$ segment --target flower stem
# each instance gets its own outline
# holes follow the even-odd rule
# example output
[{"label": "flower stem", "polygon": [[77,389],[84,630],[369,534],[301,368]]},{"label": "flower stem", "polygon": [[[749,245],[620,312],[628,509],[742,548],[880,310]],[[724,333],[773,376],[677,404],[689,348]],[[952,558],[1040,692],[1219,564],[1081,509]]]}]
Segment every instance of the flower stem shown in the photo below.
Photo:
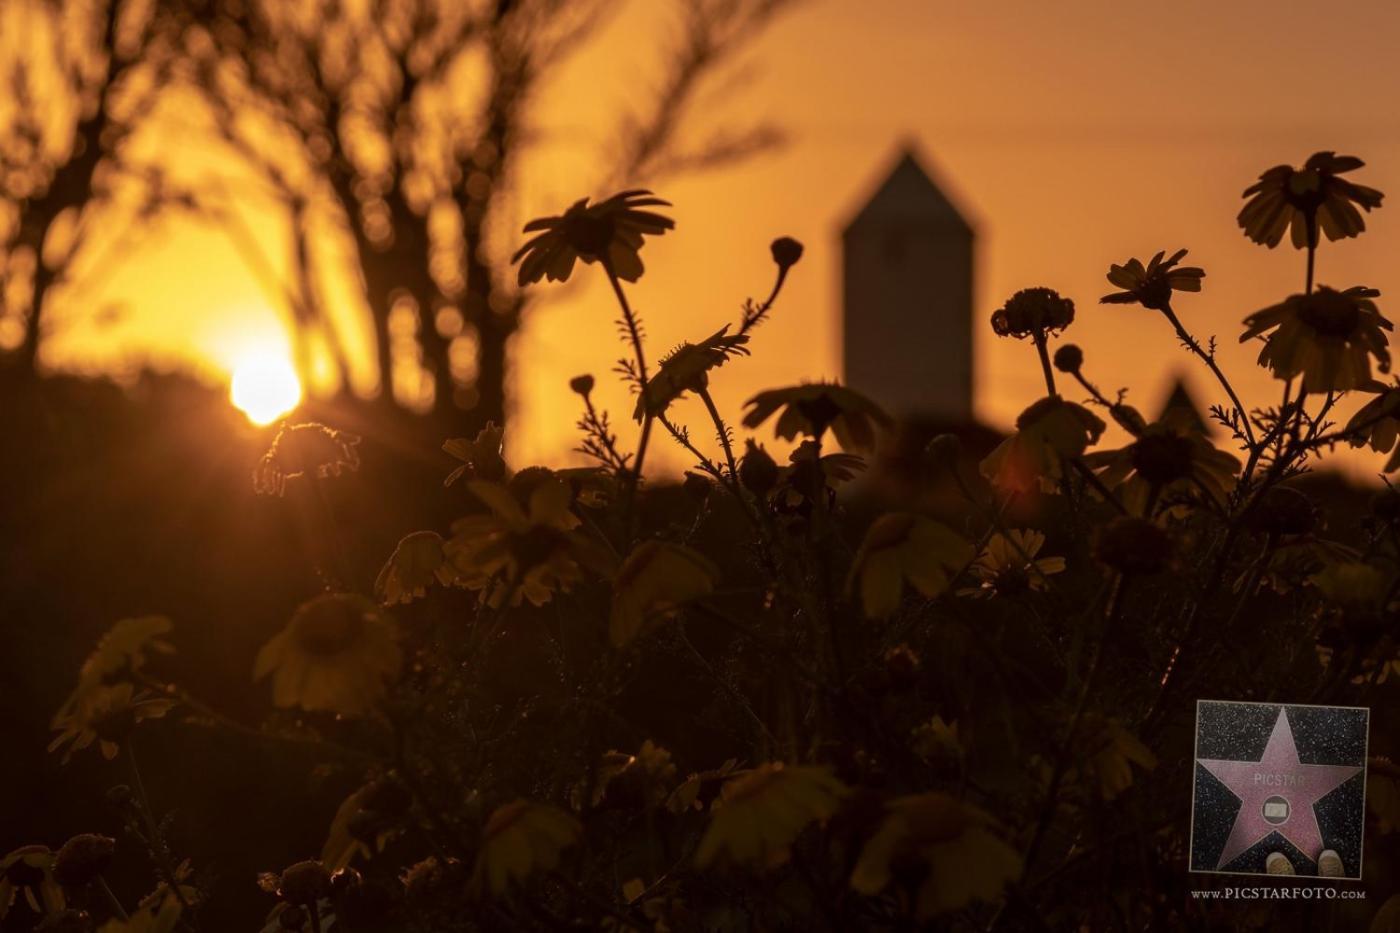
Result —
[{"label": "flower stem", "polygon": [[703,402],[715,427],[719,441],[724,452],[731,479],[737,480],[737,465],[727,427],[710,394],[706,388],[702,388],[697,393]]},{"label": "flower stem", "polygon": [[1048,393],[1051,397],[1058,395],[1055,383],[1054,374],[1048,351],[1046,336],[1043,330],[1037,330],[1034,335],[1034,341],[1039,356]]},{"label": "flower stem", "polygon": [[1161,311],[1174,328],[1180,340],[1207,365],[1227,394],[1240,417],[1240,423],[1244,431],[1248,444],[1253,448],[1255,440],[1247,411],[1230,382],[1216,362],[1213,355],[1207,352],[1185,328],[1169,305],[1164,305]]},{"label": "flower stem", "polygon": [[[631,307],[619,280],[610,263],[605,259],[602,264],[619,304],[636,358],[640,393],[645,397],[649,379],[639,322]],[[624,511],[624,524],[628,541],[634,536],[634,514],[637,492],[641,479],[645,457],[651,433],[653,418],[648,406],[644,404],[641,432],[628,486]]]}]

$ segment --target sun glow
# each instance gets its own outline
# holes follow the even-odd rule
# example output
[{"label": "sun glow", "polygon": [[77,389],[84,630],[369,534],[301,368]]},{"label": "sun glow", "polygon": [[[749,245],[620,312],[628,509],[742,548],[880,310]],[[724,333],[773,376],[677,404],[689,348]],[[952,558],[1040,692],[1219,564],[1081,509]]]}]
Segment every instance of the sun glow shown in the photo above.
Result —
[{"label": "sun glow", "polygon": [[294,367],[285,355],[274,350],[265,350],[245,357],[234,368],[231,383],[230,397],[233,404],[245,413],[249,420],[258,425],[268,424],[297,406],[302,399],[302,387]]}]

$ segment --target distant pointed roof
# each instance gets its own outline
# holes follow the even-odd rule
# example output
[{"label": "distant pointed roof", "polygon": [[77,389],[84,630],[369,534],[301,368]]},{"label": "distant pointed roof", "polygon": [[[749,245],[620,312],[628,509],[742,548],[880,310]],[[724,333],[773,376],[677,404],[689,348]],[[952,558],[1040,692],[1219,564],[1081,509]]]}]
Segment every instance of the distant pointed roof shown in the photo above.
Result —
[{"label": "distant pointed roof", "polygon": [[1179,413],[1178,417],[1189,416],[1188,425],[1201,434],[1211,434],[1210,426],[1198,407],[1184,379],[1178,377],[1167,397],[1156,420],[1161,421],[1170,413]]},{"label": "distant pointed roof", "polygon": [[906,147],[885,179],[845,228],[847,234],[860,227],[880,225],[895,221],[918,221],[951,226],[972,233],[972,226],[931,177],[912,148]]}]

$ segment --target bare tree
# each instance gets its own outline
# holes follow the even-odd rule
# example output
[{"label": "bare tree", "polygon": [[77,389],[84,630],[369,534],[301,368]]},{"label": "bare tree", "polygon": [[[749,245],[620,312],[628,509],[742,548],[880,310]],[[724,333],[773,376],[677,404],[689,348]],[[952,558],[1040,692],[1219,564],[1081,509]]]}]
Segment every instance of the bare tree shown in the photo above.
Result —
[{"label": "bare tree", "polygon": [[[437,409],[469,408],[476,423],[505,418],[507,349],[527,303],[507,271],[509,210],[520,181],[520,155],[531,144],[540,87],[599,32],[621,4],[611,0],[212,0],[211,7],[188,44],[220,136],[246,161],[260,170],[291,210],[303,212],[307,204],[330,205],[351,240],[374,330],[381,399],[392,402],[391,387],[402,347],[410,346]],[[596,132],[615,146],[604,179],[635,181],[669,171],[710,166],[742,157],[773,142],[775,134],[761,127],[711,135],[688,150],[680,142],[705,83],[792,0],[667,0],[679,32],[647,105]],[[472,356],[453,373],[453,342]],[[405,341],[405,321],[416,321],[416,336]],[[297,224],[298,236],[310,236],[307,224]]]},{"label": "bare tree", "polygon": [[50,292],[64,279],[91,226],[94,206],[111,194],[113,159],[153,106],[174,56],[179,17],[160,3],[125,0],[0,0],[0,33],[20,38],[0,51],[0,75],[9,93],[0,106],[0,326],[0,348],[9,350],[0,361],[21,372],[33,372],[41,342],[49,328]]}]

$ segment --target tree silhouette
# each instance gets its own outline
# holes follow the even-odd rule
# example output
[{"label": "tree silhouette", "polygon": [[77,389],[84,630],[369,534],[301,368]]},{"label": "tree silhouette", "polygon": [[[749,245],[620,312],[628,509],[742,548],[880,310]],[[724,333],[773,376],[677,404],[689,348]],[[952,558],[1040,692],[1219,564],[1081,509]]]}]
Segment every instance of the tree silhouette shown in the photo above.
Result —
[{"label": "tree silhouette", "polygon": [[0,33],[21,38],[0,50],[0,74],[8,99],[0,103],[0,347],[7,370],[33,372],[41,341],[50,327],[50,292],[65,279],[91,225],[94,206],[110,197],[125,142],[153,107],[174,63],[181,18],[173,5],[131,2],[66,0],[6,0],[0,4]]},{"label": "tree silhouette", "polygon": [[[531,142],[540,88],[622,7],[614,0],[401,0],[353,4],[336,0],[212,0],[186,44],[220,138],[259,173],[287,208],[301,261],[292,264],[304,283],[312,282],[306,243],[315,231],[308,212],[325,210],[346,231],[372,320],[381,400],[394,405],[394,376],[419,375],[423,391],[402,393],[397,403],[471,412],[470,421],[504,420],[508,345],[529,299],[513,286],[506,266],[516,221],[511,211],[521,183],[520,156]],[[776,134],[763,125],[712,134],[690,149],[680,145],[682,130],[694,117],[696,99],[715,73],[794,0],[670,0],[666,11],[679,18],[680,32],[645,106],[598,132],[613,144],[600,181],[631,181],[731,162],[775,142]],[[293,308],[300,327],[332,332],[312,283],[297,286]]]}]

